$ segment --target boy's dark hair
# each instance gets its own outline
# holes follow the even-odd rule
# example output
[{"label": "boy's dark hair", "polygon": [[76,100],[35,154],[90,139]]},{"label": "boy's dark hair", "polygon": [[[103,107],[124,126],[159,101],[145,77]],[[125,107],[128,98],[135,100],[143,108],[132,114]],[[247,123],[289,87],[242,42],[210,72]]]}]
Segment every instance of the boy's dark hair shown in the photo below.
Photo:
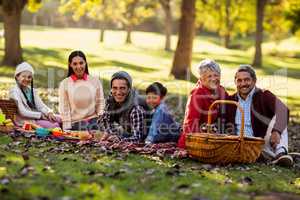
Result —
[{"label": "boy's dark hair", "polygon": [[153,83],[146,88],[146,94],[150,93],[151,92],[155,94],[161,96],[159,97],[164,97],[167,93],[167,88],[162,85],[162,84],[158,82],[155,82]]}]

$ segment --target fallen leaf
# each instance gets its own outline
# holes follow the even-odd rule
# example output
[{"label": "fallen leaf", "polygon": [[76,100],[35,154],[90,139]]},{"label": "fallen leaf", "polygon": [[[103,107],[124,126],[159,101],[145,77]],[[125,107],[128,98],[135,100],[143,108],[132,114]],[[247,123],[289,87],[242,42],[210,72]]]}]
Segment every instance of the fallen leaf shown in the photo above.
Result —
[{"label": "fallen leaf", "polygon": [[253,180],[249,177],[245,177],[241,179],[240,182],[241,184],[246,185],[252,185],[253,184]]},{"label": "fallen leaf", "polygon": [[25,162],[29,160],[29,153],[27,152],[23,152],[22,155],[22,157]]},{"label": "fallen leaf", "polygon": [[7,178],[4,178],[0,180],[0,184],[5,185],[9,183],[11,181]]}]

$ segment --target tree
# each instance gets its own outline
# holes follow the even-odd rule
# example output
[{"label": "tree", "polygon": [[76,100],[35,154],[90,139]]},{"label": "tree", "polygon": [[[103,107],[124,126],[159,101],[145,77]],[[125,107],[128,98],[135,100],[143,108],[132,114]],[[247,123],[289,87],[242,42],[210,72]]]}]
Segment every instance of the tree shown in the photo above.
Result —
[{"label": "tree", "polygon": [[97,21],[99,25],[100,33],[99,41],[102,42],[104,41],[104,37],[105,31],[107,27],[107,23],[114,22],[120,18],[118,11],[120,8],[117,0],[87,0],[83,1],[77,0],[65,0],[61,2],[61,6],[59,8],[60,13],[64,14],[69,13],[71,13],[74,20],[78,21],[81,17],[86,16],[93,20]]},{"label": "tree", "polygon": [[171,0],[159,0],[160,3],[164,11],[165,15],[165,37],[166,35],[165,44],[165,49],[166,51],[170,51],[171,49],[171,44],[172,26],[172,17],[171,6],[170,4]]},{"label": "tree", "polygon": [[231,48],[231,40],[238,36],[244,36],[252,32],[254,28],[254,16],[253,18],[254,6],[252,5],[252,1],[240,0],[202,0],[197,2],[196,6],[197,12],[202,14],[198,15],[196,19],[196,26],[201,27],[211,32],[215,32],[219,34],[223,41],[224,46],[227,48]]},{"label": "tree", "polygon": [[255,42],[255,53],[253,63],[252,65],[256,67],[261,67],[262,65],[262,50],[261,46],[263,39],[263,29],[264,15],[265,7],[267,3],[267,0],[257,0],[256,5],[256,23]]},{"label": "tree", "polygon": [[287,9],[285,11],[285,19],[287,19],[290,23],[289,25],[292,33],[297,34],[295,35],[300,36],[300,2],[296,0],[290,0],[287,5]]},{"label": "tree", "polygon": [[20,31],[21,17],[22,11],[27,3],[28,5],[28,9],[32,11],[37,10],[40,6],[40,1],[36,0],[2,0],[0,3],[3,18],[4,28],[4,47],[5,45],[4,52],[4,57],[2,61],[2,65],[13,66],[17,65],[23,60],[22,55],[22,51],[20,39]]},{"label": "tree", "polygon": [[156,5],[154,1],[142,0],[123,0],[125,1],[121,1],[122,6],[123,6],[121,10],[120,9],[121,15],[121,22],[123,26],[127,33],[125,43],[128,44],[132,43],[131,37],[131,33],[133,29],[133,27],[139,24],[145,20],[145,19],[154,15],[154,9]]},{"label": "tree", "polygon": [[178,39],[177,45],[174,57],[173,62],[171,73],[176,78],[180,79],[184,79],[188,74],[191,63],[192,57],[192,53],[193,43],[195,28],[195,0],[182,0],[181,7],[181,16],[179,24],[179,28]]},{"label": "tree", "polygon": [[275,0],[271,1],[269,0],[267,4],[265,9],[264,24],[263,23],[264,31],[269,35],[271,40],[278,42],[289,34],[289,21],[285,19],[285,14],[289,8],[289,4],[290,0]]},{"label": "tree", "polygon": [[73,20],[78,20],[85,15],[99,22],[101,32],[100,37],[100,41],[104,41],[104,33],[107,24],[111,23],[117,23],[121,24],[127,33],[126,39],[126,43],[131,43],[131,33],[134,26],[142,22],[146,18],[151,16],[154,14],[153,10],[153,6],[155,5],[152,1],[144,0],[124,0],[120,1],[114,0],[63,0],[61,5],[59,9],[61,13],[73,13]]}]

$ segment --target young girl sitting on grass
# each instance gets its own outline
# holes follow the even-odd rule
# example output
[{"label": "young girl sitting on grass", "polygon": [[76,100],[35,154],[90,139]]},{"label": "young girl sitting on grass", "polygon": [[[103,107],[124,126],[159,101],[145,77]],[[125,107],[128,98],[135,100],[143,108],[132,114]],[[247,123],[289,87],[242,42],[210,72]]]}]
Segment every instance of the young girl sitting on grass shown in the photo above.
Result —
[{"label": "young girl sitting on grass", "polygon": [[16,67],[15,75],[16,85],[10,89],[9,95],[10,99],[15,100],[18,108],[18,111],[15,122],[17,126],[23,126],[24,122],[30,122],[40,126],[44,128],[49,128],[60,127],[60,118],[54,115],[51,109],[46,106],[40,98],[37,92],[33,87],[33,79],[34,71],[31,65],[27,62],[23,62]]},{"label": "young girl sitting on grass", "polygon": [[169,111],[166,105],[163,101],[167,93],[167,89],[159,82],[155,82],[149,86],[146,90],[146,96],[147,94],[146,102],[154,111],[148,135],[145,141],[146,144],[156,143],[169,142],[177,142],[179,135],[180,131],[180,127],[178,123],[174,121],[173,117]]}]

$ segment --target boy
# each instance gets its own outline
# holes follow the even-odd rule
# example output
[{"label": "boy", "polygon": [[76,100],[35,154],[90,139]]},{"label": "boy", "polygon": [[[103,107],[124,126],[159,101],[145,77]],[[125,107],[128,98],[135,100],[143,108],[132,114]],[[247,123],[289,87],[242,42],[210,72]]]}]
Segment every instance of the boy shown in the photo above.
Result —
[{"label": "boy", "polygon": [[155,82],[149,86],[146,90],[146,94],[147,96],[146,101],[148,105],[153,109],[153,115],[151,124],[149,130],[148,135],[145,141],[146,144],[166,142],[177,142],[180,132],[180,128],[179,124],[175,122],[166,105],[163,101],[167,93],[167,89],[159,82]]}]

